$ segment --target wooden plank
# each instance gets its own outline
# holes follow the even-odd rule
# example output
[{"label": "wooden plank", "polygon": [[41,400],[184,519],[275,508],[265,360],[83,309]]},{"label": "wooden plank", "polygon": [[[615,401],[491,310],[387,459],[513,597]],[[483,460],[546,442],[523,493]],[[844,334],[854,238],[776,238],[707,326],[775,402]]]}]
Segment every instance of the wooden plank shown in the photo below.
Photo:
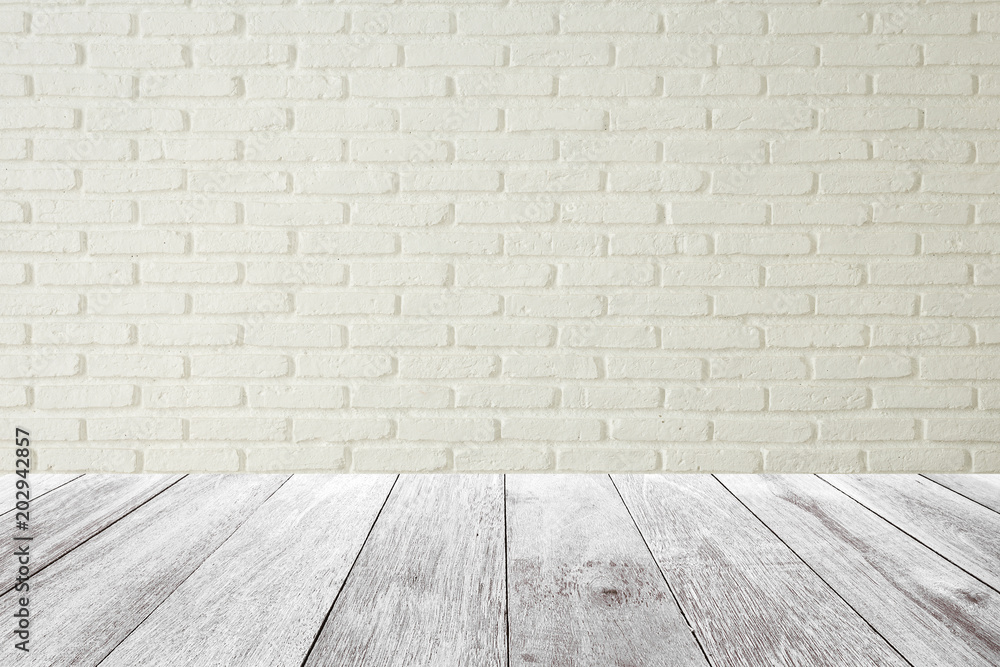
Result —
[{"label": "wooden plank", "polygon": [[270,667],[300,666],[358,554],[396,478],[386,475],[296,475],[279,489],[145,621],[101,663],[102,667],[196,665],[266,665]]},{"label": "wooden plank", "polygon": [[[75,548],[179,480],[182,476],[156,475],[87,475],[77,480],[59,487],[34,501],[31,506],[28,536],[32,535],[32,572],[37,572]],[[11,562],[16,546],[13,537],[23,532],[16,529],[12,516],[0,523],[0,562]],[[12,568],[0,569],[0,591],[6,592],[14,586],[16,575]]]},{"label": "wooden plank", "polygon": [[808,475],[767,476],[723,475],[719,479],[799,555],[914,666],[971,667],[996,667],[1000,662],[1000,595],[919,543],[819,478]]},{"label": "wooden plank", "polygon": [[683,666],[709,666],[670,591],[609,477],[602,475],[515,475],[506,477],[510,665],[537,665],[599,667],[634,665]]},{"label": "wooden plank", "polygon": [[82,479],[83,475],[76,474],[54,473],[46,473],[44,474],[30,474],[29,477],[33,499],[37,499],[59,488],[76,480]]},{"label": "wooden plank", "polygon": [[500,475],[413,475],[400,477],[304,665],[311,667],[322,665],[341,667],[404,665],[408,667],[427,666],[499,667],[506,664],[503,483]]},{"label": "wooden plank", "polygon": [[916,475],[829,475],[822,478],[914,538],[997,590],[1000,590],[1000,515],[932,481]]},{"label": "wooden plank", "polygon": [[762,665],[808,665],[812,667],[871,666],[905,666],[905,661],[817,576],[713,477],[698,475],[614,475],[615,482],[700,639],[705,651],[716,667],[758,667]]},{"label": "wooden plank", "polygon": [[[253,475],[189,475],[30,579],[29,599],[31,604],[33,640],[30,653],[33,665],[96,665],[119,643],[255,511],[285,480],[287,476]],[[0,598],[0,616],[11,619],[17,598],[25,594],[13,591]],[[0,656],[15,651],[8,641],[0,650]]]},{"label": "wooden plank", "polygon": [[1000,475],[992,474],[932,474],[925,477],[974,501],[997,512],[1000,512]]},{"label": "wooden plank", "polygon": [[[83,476],[76,474],[64,474],[52,473],[40,474],[30,473],[27,478],[30,485],[30,497],[32,502],[60,487]],[[0,490],[5,500],[1,506],[2,510],[1,517],[11,514],[15,509],[15,503],[19,499],[15,497],[16,488],[15,486],[18,476],[14,474],[0,476]]]}]

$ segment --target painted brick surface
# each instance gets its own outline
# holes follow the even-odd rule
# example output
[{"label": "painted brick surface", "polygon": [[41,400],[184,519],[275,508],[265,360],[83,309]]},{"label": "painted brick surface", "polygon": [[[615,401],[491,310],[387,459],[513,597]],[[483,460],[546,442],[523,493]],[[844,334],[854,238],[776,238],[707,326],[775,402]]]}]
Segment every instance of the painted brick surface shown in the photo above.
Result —
[{"label": "painted brick surface", "polygon": [[1000,3],[994,2],[487,2],[209,2],[145,4],[109,2],[5,3],[0,20],[0,424],[30,428],[40,471],[537,470],[600,471],[1000,471]]}]

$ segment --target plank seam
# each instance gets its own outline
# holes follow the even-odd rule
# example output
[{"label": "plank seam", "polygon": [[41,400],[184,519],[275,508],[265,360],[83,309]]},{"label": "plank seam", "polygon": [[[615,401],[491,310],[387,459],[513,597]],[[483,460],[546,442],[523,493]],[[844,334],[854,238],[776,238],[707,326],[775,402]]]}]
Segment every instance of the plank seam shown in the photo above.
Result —
[{"label": "plank seam", "polygon": [[825,579],[764,521],[716,475],[711,476],[743,506],[799,560],[850,609],[879,637],[910,667],[915,667],[879,630],[852,605]]},{"label": "plank seam", "polygon": [[[35,571],[30,573],[28,577],[29,580],[69,555],[75,552],[79,548],[107,530],[160,495],[174,486],[188,476],[186,474],[180,476],[177,480],[162,489],[132,509],[124,513],[118,518],[103,528],[71,548],[61,555]],[[14,590],[16,584],[0,593],[0,598]]]},{"label": "plank seam", "polygon": [[616,484],[612,475],[608,474],[610,480],[632,521],[658,571],[659,571],[682,617],[689,629],[707,664],[714,667],[715,663],[710,658],[697,633],[665,574],[661,567],[659,562],[653,553],[632,512]]},{"label": "plank seam", "polygon": [[324,617],[309,648],[304,657],[300,667],[305,667],[330,617],[335,606],[365,548],[399,479],[400,475],[396,475],[390,488],[370,527],[368,532],[352,563],[350,568],[344,578],[330,607]]},{"label": "plank seam", "polygon": [[952,560],[905,529],[897,525],[874,509],[868,506],[842,489],[839,488],[828,481],[821,476],[817,475],[818,478],[848,498],[887,523],[931,552],[976,580],[995,592],[1000,593],[998,589]]},{"label": "plank seam", "polygon": [[111,650],[107,652],[94,667],[99,667],[118,648],[147,620],[180,589],[187,580],[192,576],[243,526],[260,508],[292,478],[289,474],[285,480],[261,501],[260,505],[247,515],[245,519],[237,524],[231,533],[206,555],[196,567],[167,595],[120,640]]},{"label": "plank seam", "polygon": [[[83,477],[83,475],[77,475],[55,487],[37,496],[31,496],[31,502],[35,502],[52,493]],[[16,508],[0,513],[0,519],[16,511]]]},{"label": "plank seam", "polygon": [[934,479],[923,474],[919,475],[919,476],[942,487],[955,494],[991,511],[1000,514],[1000,510],[984,504],[973,498]]}]

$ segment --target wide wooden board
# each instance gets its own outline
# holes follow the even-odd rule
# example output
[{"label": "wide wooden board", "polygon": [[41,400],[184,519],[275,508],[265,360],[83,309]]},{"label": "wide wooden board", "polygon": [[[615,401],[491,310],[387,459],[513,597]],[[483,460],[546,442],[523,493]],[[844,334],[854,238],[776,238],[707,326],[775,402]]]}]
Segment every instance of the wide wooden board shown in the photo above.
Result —
[{"label": "wide wooden board", "polygon": [[[288,477],[284,476],[189,475],[31,578],[29,596],[33,620],[33,640],[30,653],[32,667],[95,666],[109,653],[254,512]],[[0,617],[11,619],[20,592],[12,591],[0,598]],[[16,664],[11,641],[0,647],[0,664]]]},{"label": "wide wooden board", "polygon": [[500,475],[402,475],[391,493],[306,662],[306,667],[396,666],[417,667],[499,667],[506,664],[503,483]]},{"label": "wide wooden board", "polygon": [[996,474],[932,474],[925,477],[995,511],[1000,513],[1000,475]]},{"label": "wide wooden board", "polygon": [[715,667],[800,666],[820,667],[905,666],[905,662],[862,619],[713,477],[700,475],[614,475],[615,480],[643,535],[678,597]]},{"label": "wide wooden board", "polygon": [[829,475],[822,478],[894,525],[1000,592],[1000,514],[993,511],[929,480],[915,475]]},{"label": "wide wooden board", "polygon": [[719,475],[719,479],[853,607],[915,667],[996,667],[1000,662],[1000,595],[821,479],[810,475],[765,476],[755,475]]},{"label": "wide wooden board", "polygon": [[390,475],[295,475],[276,492],[147,619],[101,663],[103,667],[171,667],[177,665],[266,665],[270,667],[298,667],[302,662],[360,550],[396,478]]},{"label": "wide wooden board", "polygon": [[[32,501],[29,520],[29,529],[26,533],[16,529],[12,514],[0,522],[0,563],[11,561],[15,546],[14,536],[25,534],[32,536],[31,547],[32,552],[31,571],[36,573],[145,503],[178,481],[182,476],[160,475],[86,475],[69,483],[60,486]],[[6,592],[13,587],[16,575],[12,568],[0,568],[0,592]]]},{"label": "wide wooden board", "polygon": [[506,477],[510,666],[543,665],[554,667],[626,667],[636,665],[679,666],[709,666],[656,564],[610,479],[603,475],[514,475]]}]

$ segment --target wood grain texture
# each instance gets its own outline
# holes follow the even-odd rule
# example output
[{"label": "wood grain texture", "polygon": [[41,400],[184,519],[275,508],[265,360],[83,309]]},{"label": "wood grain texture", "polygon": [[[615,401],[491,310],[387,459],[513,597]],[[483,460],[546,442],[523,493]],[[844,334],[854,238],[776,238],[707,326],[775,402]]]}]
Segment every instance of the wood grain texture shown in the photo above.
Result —
[{"label": "wood grain texture", "polygon": [[385,475],[330,476],[295,475],[272,496],[101,664],[106,667],[197,665],[203,666],[264,665],[271,667],[300,666],[383,504],[396,477]]},{"label": "wood grain texture", "polygon": [[823,475],[823,479],[905,532],[1000,592],[1000,515],[993,511],[929,480],[915,475]]},{"label": "wood grain texture", "polygon": [[[160,475],[86,475],[54,489],[32,502],[29,533],[32,537],[32,571],[37,572],[117,521],[178,481],[182,476]],[[13,536],[19,533],[12,520],[0,522],[0,562],[10,562],[15,548]],[[16,576],[12,568],[0,568],[0,591],[5,592],[12,588]]]},{"label": "wood grain texture", "polygon": [[[64,474],[50,473],[40,474],[30,473],[27,478],[30,485],[30,498],[33,502],[54,490],[82,476],[78,474]],[[0,506],[2,516],[14,511],[17,499],[15,495],[16,490],[15,486],[18,476],[14,474],[0,475],[0,493],[5,500]]]},{"label": "wood grain texture", "polygon": [[1000,595],[916,541],[819,478],[806,475],[769,476],[721,475],[719,479],[825,580],[883,636],[916,667],[996,667],[1000,662]]},{"label": "wood grain texture", "polygon": [[638,525],[696,631],[705,650],[715,667],[808,666],[815,667],[905,666],[905,662],[859,616],[712,476],[624,476],[614,475],[614,479]]},{"label": "wood grain texture", "polygon": [[507,520],[510,666],[545,664],[551,667],[709,666],[682,614],[609,477],[602,475],[507,475]]},{"label": "wood grain texture", "polygon": [[[31,647],[31,667],[95,666],[110,652],[259,507],[262,502],[284,482],[287,476],[189,475],[182,480],[30,579],[34,637],[38,639]],[[0,617],[11,618],[18,593],[10,592],[0,598]],[[12,659],[10,642],[0,648],[0,661]]]},{"label": "wood grain texture", "polygon": [[966,497],[982,505],[1000,513],[1000,475],[990,474],[957,474],[953,475],[933,474],[925,477]]},{"label": "wood grain texture", "polygon": [[408,667],[499,667],[506,664],[503,483],[500,475],[402,475],[393,490],[308,659],[306,667],[327,666],[336,667],[404,665]]}]

